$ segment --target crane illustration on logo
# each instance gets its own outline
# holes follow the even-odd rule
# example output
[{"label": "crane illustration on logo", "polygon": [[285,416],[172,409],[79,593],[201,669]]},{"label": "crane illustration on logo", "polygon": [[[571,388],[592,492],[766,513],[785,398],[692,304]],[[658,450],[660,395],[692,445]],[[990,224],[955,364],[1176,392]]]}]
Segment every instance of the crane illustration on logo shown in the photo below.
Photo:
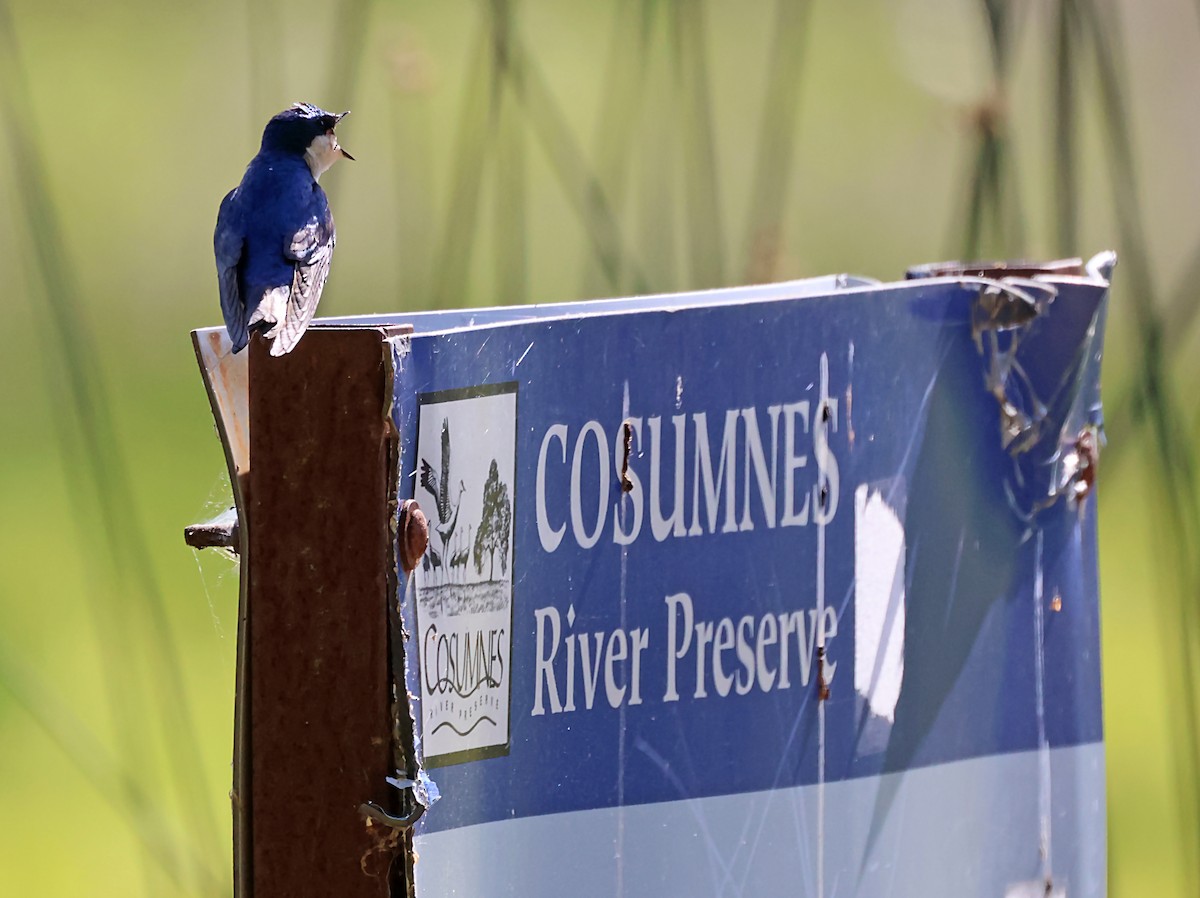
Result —
[{"label": "crane illustration on logo", "polygon": [[462,496],[465,491],[465,483],[460,479],[458,492],[452,504],[450,496],[450,435],[448,418],[443,418],[441,436],[441,471],[435,471],[428,461],[422,457],[420,480],[422,487],[435,497],[437,513],[437,522],[434,527],[441,541],[442,550],[439,556],[430,546],[429,552],[434,555],[433,566],[438,567],[444,561],[449,562],[448,548],[457,523]]}]

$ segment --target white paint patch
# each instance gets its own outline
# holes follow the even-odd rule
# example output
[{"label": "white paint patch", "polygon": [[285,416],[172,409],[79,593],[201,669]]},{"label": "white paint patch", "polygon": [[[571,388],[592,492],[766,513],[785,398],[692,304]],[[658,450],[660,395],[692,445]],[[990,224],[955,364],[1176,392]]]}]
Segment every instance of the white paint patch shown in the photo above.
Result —
[{"label": "white paint patch", "polygon": [[1051,885],[1048,889],[1046,882],[1042,880],[1031,880],[1012,884],[1007,887],[1004,898],[1066,898],[1067,894],[1065,887]]},{"label": "white paint patch", "polygon": [[855,492],[855,690],[866,699],[872,713],[893,722],[903,680],[905,616],[905,533],[900,515],[888,502],[902,500],[904,493],[901,480],[875,485],[861,484]]}]

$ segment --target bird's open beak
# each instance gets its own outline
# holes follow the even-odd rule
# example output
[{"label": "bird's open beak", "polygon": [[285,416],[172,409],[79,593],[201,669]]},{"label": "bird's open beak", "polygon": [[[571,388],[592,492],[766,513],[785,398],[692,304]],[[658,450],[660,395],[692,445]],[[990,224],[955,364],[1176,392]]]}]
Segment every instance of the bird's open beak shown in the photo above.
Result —
[{"label": "bird's open beak", "polygon": [[[354,157],[339,144],[337,148],[339,150],[343,157],[351,161],[356,161]],[[335,116],[335,126],[344,118],[350,114],[350,110],[348,110]]]}]

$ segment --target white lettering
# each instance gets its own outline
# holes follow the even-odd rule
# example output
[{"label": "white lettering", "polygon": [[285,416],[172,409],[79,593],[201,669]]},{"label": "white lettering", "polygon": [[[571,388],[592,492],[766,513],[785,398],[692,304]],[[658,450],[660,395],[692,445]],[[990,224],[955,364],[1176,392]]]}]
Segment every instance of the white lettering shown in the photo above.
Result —
[{"label": "white lettering", "polygon": [[[577,542],[584,549],[592,548],[598,541],[607,516],[609,485],[609,465],[607,455],[607,444],[600,422],[592,420],[585,424],[576,440],[572,461],[570,507],[573,531]],[[587,532],[583,518],[582,503],[582,476],[584,447],[589,435],[593,436],[597,445],[598,465],[596,478],[598,501],[596,523],[591,533]]]},{"label": "white lettering", "polygon": [[[742,670],[738,672],[736,690],[739,695],[745,695],[753,688],[755,677],[755,653],[750,644],[754,629],[754,620],[752,616],[746,615],[739,620],[737,628],[737,643],[736,648],[737,656],[742,666]],[[770,618],[770,614],[765,617]]]},{"label": "white lettering", "polygon": [[579,640],[580,658],[583,676],[585,707],[589,710],[593,707],[600,669],[603,641],[603,633],[597,632],[593,634],[595,642],[595,658],[593,663],[587,634],[581,634]]},{"label": "white lettering", "polygon": [[536,519],[539,537],[543,549],[548,553],[553,552],[558,547],[566,528],[565,521],[558,529],[554,529],[549,522],[549,517],[546,504],[546,475],[545,468],[548,450],[551,440],[557,438],[562,448],[561,462],[566,462],[566,439],[568,431],[566,424],[556,424],[548,428],[543,438],[539,452],[536,477]]},{"label": "white lettering", "polygon": [[[531,715],[535,716],[544,715],[543,696],[543,683],[549,693],[551,713],[561,713],[562,707],[558,693],[553,663],[558,651],[561,628],[560,620],[557,610],[552,607],[535,609],[537,653],[537,659],[535,663],[535,696]],[[545,628],[545,620],[550,621],[553,630],[552,649],[546,655]]]},{"label": "white lettering", "polygon": [[740,411],[736,409],[726,411],[719,461],[715,477],[711,457],[706,413],[702,412],[693,414],[695,438],[692,509],[692,522],[688,535],[698,535],[703,532],[699,522],[700,504],[700,480],[704,480],[704,496],[706,503],[709,534],[715,531],[722,483],[726,494],[726,514],[722,532],[736,532],[735,503],[737,427]]},{"label": "white lettering", "polygon": [[784,473],[785,477],[784,504],[781,526],[803,526],[808,523],[809,505],[809,494],[805,491],[804,503],[798,513],[795,509],[795,493],[794,470],[807,466],[807,454],[796,454],[796,415],[801,415],[804,432],[808,433],[809,421],[809,402],[806,400],[783,405],[785,428],[785,459]]},{"label": "white lettering", "polygon": [[815,500],[814,522],[820,525],[828,524],[832,520],[838,504],[840,483],[838,463],[829,446],[828,428],[837,429],[838,399],[830,398],[821,403],[820,419],[813,431],[814,459],[818,473],[817,481],[812,489]]},{"label": "white lettering", "polygon": [[624,661],[627,657],[627,640],[625,632],[620,629],[615,629],[609,636],[606,655],[605,670],[605,686],[607,699],[611,707],[616,708],[623,702],[626,690],[624,685],[618,686],[616,681],[615,668],[617,662]]},{"label": "white lettering", "polygon": [[826,685],[831,683],[837,669],[837,662],[830,660],[828,649],[828,641],[836,637],[838,630],[838,623],[836,613],[833,607],[826,606],[823,613],[824,623],[824,642],[826,649],[824,667],[824,678]]},{"label": "white lettering", "polygon": [[778,422],[783,405],[770,405],[767,410],[770,417],[772,438],[771,465],[768,472],[764,449],[758,426],[756,412],[753,407],[742,409],[741,413],[746,427],[746,453],[744,458],[743,511],[740,529],[747,532],[754,529],[751,508],[750,474],[753,467],[764,518],[768,528],[776,527],[776,491],[778,464]]},{"label": "white lettering", "polygon": [[670,517],[664,517],[661,504],[662,453],[661,417],[655,416],[647,419],[651,439],[650,502],[651,530],[655,540],[661,542],[670,535],[681,537],[685,535],[684,508],[684,480],[686,415],[674,415],[672,419],[675,433],[674,474],[674,502]]},{"label": "white lettering", "polygon": [[[759,687],[762,692],[769,692],[773,687],[776,676],[776,670],[768,666],[764,649],[777,643],[777,628],[776,617],[771,614],[765,614],[759,621],[755,654],[755,660]],[[781,684],[781,688],[786,688],[785,684]]]},{"label": "white lettering", "polygon": [[649,631],[638,628],[631,631],[632,643],[632,671],[630,685],[630,696],[629,705],[640,705],[642,701],[640,685],[641,653],[648,647]]},{"label": "white lettering", "polygon": [[722,618],[716,626],[713,642],[712,664],[714,684],[719,695],[723,697],[728,695],[733,684],[734,677],[725,673],[722,657],[725,651],[734,646],[735,640],[733,623],[730,618]]},{"label": "white lettering", "polygon": [[[663,701],[676,701],[680,698],[676,686],[676,662],[685,657],[691,644],[693,614],[691,597],[686,593],[682,593],[666,596],[664,600],[668,607],[667,640],[668,650],[666,688]],[[677,612],[682,613],[683,625],[679,626],[677,620]],[[680,631],[684,636],[676,638]],[[680,645],[679,638],[684,639]]]},{"label": "white lettering", "polygon": [[[752,531],[756,529],[830,524],[837,512],[840,495],[840,466],[834,443],[839,427],[839,400],[829,394],[829,356],[820,355],[820,392],[800,401],[671,415],[671,428],[663,427],[663,416],[628,416],[609,432],[600,420],[589,420],[573,433],[566,423],[549,424],[540,442],[535,480],[535,517],[540,544],[547,553],[557,551],[568,529],[581,549],[596,547],[610,525],[612,543],[628,547],[639,538],[648,517],[653,540]],[[716,445],[709,429],[709,416],[722,418],[720,444]],[[689,497],[685,486],[689,477],[693,486]],[[614,476],[620,489],[610,490]]]}]

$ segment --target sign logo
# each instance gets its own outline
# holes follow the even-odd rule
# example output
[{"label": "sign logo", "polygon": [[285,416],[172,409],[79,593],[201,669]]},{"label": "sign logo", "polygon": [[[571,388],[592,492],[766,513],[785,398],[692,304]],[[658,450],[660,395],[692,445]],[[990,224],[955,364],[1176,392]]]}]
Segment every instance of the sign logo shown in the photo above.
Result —
[{"label": "sign logo", "polygon": [[417,637],[421,679],[421,710],[426,765],[439,766],[507,754],[510,728],[513,547],[517,383],[504,383],[420,395],[416,461],[416,497],[428,514],[431,540],[415,577]]}]

